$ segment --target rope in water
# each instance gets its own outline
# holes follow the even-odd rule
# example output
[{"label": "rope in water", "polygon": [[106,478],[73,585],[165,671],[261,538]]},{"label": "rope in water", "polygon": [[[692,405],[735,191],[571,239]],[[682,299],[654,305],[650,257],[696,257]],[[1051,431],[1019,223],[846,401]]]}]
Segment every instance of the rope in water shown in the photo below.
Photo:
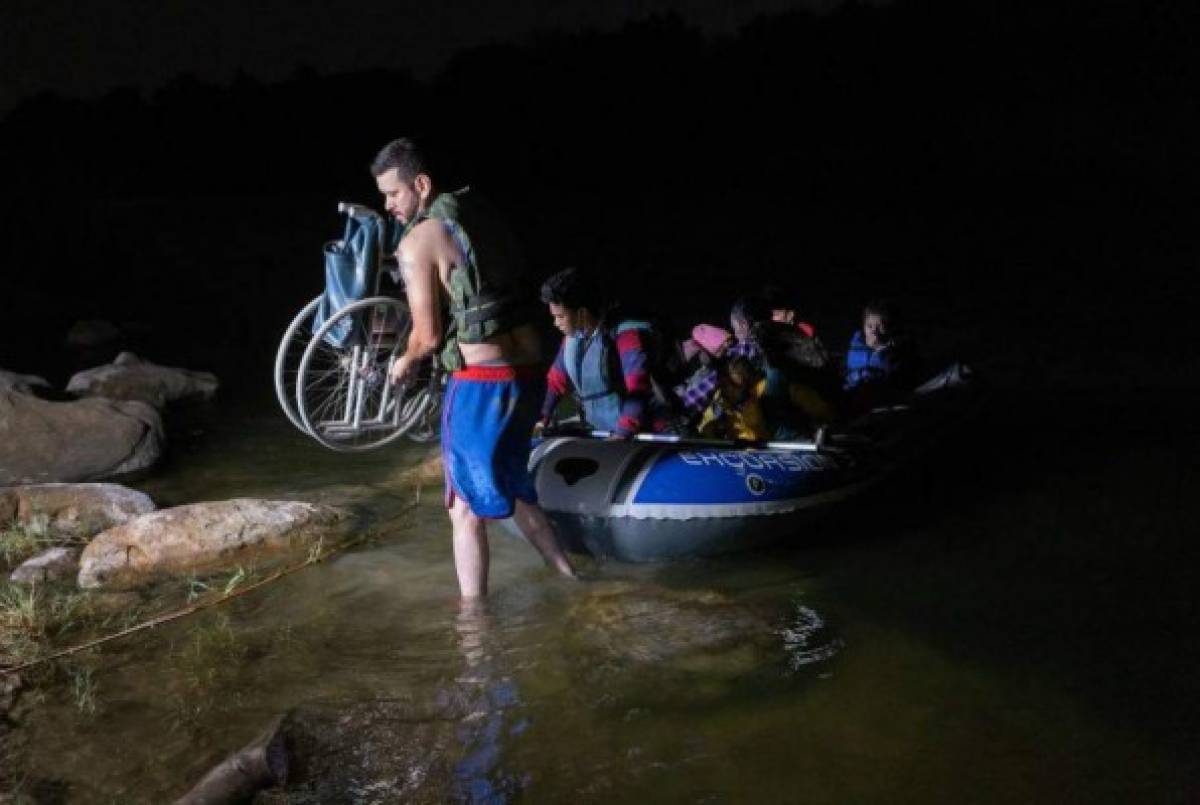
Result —
[{"label": "rope in water", "polygon": [[174,611],[163,614],[108,635],[93,639],[14,666],[0,668],[0,674],[14,673],[34,667],[176,620],[206,609],[217,606],[244,595],[312,565],[320,563],[331,556],[370,539],[374,533],[367,533],[357,538],[340,544],[328,550],[309,557],[303,562],[285,568],[265,578],[243,587],[239,587],[216,598],[198,602]]}]

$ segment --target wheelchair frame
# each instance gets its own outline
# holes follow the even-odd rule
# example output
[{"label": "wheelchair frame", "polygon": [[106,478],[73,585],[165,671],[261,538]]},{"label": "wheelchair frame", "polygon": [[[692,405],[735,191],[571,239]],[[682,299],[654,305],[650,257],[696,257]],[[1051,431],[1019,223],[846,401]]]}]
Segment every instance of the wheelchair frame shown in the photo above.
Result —
[{"label": "wheelchair frame", "polygon": [[[403,283],[393,258],[383,256],[374,268],[373,295],[344,305],[314,328],[323,293],[303,307],[286,329],[276,355],[274,378],[278,401],[292,424],[330,449],[347,452],[367,451],[383,446],[404,435],[417,442],[428,442],[438,436],[442,389],[446,378],[434,358],[419,368],[416,381],[397,388],[390,381],[390,369],[404,351],[412,322],[403,293]],[[361,205],[342,203],[337,206],[340,213],[380,220],[379,213]],[[390,276],[399,289],[398,296],[384,293],[384,280]],[[340,328],[348,328],[351,335],[341,344],[329,335]]]}]

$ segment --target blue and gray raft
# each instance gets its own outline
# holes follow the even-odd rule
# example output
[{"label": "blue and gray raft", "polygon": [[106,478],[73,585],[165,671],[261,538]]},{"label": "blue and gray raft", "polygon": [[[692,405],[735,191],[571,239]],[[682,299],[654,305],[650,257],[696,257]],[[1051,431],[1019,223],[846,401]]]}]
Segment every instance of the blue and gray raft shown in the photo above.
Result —
[{"label": "blue and gray raft", "polygon": [[541,504],[568,550],[625,561],[640,562],[719,555],[803,539],[807,524],[833,507],[860,494],[916,458],[961,419],[978,395],[965,393],[962,383],[949,387],[941,385],[914,396],[903,405],[877,410],[845,429],[815,442],[779,442],[754,445],[644,434],[628,441],[610,441],[593,436],[552,436],[537,441],[529,462]]}]

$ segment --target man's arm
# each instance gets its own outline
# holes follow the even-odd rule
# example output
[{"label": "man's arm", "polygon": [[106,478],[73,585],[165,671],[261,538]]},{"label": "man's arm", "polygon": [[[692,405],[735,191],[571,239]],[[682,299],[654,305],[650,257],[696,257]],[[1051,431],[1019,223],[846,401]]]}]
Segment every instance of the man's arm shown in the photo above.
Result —
[{"label": "man's arm", "polygon": [[547,374],[547,387],[542,408],[540,421],[543,426],[548,423],[560,399],[572,390],[573,385],[566,371],[564,353],[566,337],[561,342],[555,358]]},{"label": "man's arm", "polygon": [[630,329],[617,335],[615,341],[624,385],[626,390],[617,422],[615,434],[621,437],[628,437],[645,429],[647,412],[653,392],[649,370],[650,366],[647,351],[648,341],[644,339],[645,332],[637,329]]},{"label": "man's arm", "polygon": [[433,353],[441,343],[442,327],[439,299],[440,269],[435,229],[427,228],[423,223],[401,242],[397,255],[405,285],[405,290],[412,322],[412,327],[404,353],[393,366],[391,375],[393,382],[402,383],[418,362]]}]

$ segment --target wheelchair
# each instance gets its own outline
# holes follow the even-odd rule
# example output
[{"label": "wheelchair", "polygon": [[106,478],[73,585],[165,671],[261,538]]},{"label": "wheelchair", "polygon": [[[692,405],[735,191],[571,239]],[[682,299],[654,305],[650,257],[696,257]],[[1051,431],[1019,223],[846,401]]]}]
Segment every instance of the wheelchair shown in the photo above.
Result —
[{"label": "wheelchair", "polygon": [[429,442],[438,437],[442,395],[446,377],[435,358],[425,360],[415,373],[415,379],[401,387],[390,383],[389,372],[405,349],[412,322],[405,298],[401,273],[392,256],[399,234],[396,223],[361,205],[340,203],[337,210],[347,216],[345,238],[326,244],[326,290],[303,307],[290,323],[280,343],[273,368],[277,398],[291,424],[330,450],[358,452],[379,448],[403,436],[417,442]]}]

